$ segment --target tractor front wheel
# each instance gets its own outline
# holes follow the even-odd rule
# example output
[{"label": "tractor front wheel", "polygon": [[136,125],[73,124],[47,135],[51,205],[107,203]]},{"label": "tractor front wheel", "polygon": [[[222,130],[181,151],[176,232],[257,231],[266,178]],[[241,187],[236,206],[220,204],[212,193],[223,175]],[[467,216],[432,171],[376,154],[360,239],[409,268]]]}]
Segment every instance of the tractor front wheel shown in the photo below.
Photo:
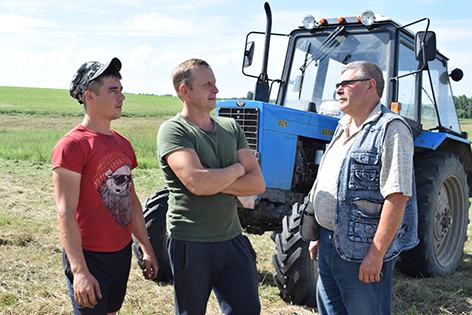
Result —
[{"label": "tractor front wheel", "polygon": [[[149,240],[151,244],[158,263],[158,274],[154,281],[162,285],[171,284],[173,280],[169,257],[166,244],[167,237],[166,228],[166,215],[168,208],[168,199],[169,193],[166,187],[164,189],[155,192],[150,198],[146,199],[143,205],[143,214],[145,221]],[[137,259],[139,267],[144,270],[143,253],[139,245],[135,239],[133,245],[133,251]]]},{"label": "tractor front wheel", "polygon": [[280,291],[279,294],[284,301],[300,305],[305,305],[311,307],[316,307],[316,285],[318,277],[317,262],[311,260],[308,248],[309,243],[303,240],[299,231],[301,214],[301,210],[307,203],[307,198],[305,204],[301,205],[297,203],[293,206],[291,216],[285,216],[282,222],[284,230],[280,233],[273,232],[272,239],[275,242],[277,251],[273,256],[273,264],[275,269],[274,280]]}]

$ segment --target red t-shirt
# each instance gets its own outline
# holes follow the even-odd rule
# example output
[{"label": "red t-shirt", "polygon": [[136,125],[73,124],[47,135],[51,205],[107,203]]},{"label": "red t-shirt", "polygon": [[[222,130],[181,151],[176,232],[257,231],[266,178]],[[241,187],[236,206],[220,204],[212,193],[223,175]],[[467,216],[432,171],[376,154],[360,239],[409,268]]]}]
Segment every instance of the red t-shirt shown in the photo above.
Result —
[{"label": "red t-shirt", "polygon": [[82,249],[100,252],[114,252],[122,249],[131,241],[132,227],[132,211],[130,194],[131,180],[131,170],[137,166],[136,156],[130,142],[124,137],[113,131],[111,136],[95,132],[80,125],[70,131],[58,141],[52,153],[52,169],[60,167],[81,174],[80,193],[76,216],[80,228],[82,239]]}]

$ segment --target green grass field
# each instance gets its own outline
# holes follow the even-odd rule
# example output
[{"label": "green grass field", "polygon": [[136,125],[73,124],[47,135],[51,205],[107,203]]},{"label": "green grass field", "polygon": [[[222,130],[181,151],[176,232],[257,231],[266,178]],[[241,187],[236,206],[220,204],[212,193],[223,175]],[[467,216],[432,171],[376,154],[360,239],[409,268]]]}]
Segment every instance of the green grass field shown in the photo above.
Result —
[{"label": "green grass field", "polygon": [[[66,90],[35,89],[0,87],[0,314],[72,314],[61,259],[62,247],[57,226],[51,171],[50,154],[56,142],[69,130],[81,122],[83,113],[80,105],[69,97]],[[469,224],[469,239],[466,244],[464,256],[458,270],[453,274],[433,279],[414,279],[395,271],[393,293],[393,314],[472,314],[472,226]],[[124,106],[124,117],[112,123],[112,128],[129,138],[135,148],[139,165],[133,174],[139,198],[143,201],[164,184],[156,156],[156,134],[161,123],[179,111],[181,107],[179,99],[146,95],[126,95]],[[287,304],[279,298],[277,288],[272,279],[273,272],[272,257],[276,249],[268,232],[261,236],[249,235],[258,256],[259,288],[263,314],[276,315],[300,315],[317,314],[316,309]],[[134,257],[127,296],[120,314],[174,314],[172,286],[159,286],[142,278],[141,272]],[[213,295],[209,303],[207,314],[222,314]],[[472,120],[461,120],[462,129],[472,134]]]},{"label": "green grass field", "polygon": [[[22,88],[20,87],[0,87],[0,114],[57,117],[83,117],[83,107],[75,100],[70,97],[68,90],[55,89]],[[125,117],[167,117],[175,115],[181,108],[181,103],[179,99],[175,97],[129,94],[124,93],[126,99],[122,115]]]}]

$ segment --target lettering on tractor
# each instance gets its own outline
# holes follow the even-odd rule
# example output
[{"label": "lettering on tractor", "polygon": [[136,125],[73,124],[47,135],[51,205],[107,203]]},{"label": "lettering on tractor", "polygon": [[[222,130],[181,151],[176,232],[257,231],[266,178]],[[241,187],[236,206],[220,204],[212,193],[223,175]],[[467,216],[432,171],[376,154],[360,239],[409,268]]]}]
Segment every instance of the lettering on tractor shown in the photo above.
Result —
[{"label": "lettering on tractor", "polygon": [[288,121],[279,119],[278,122],[278,126],[280,127],[287,128],[287,122]]},{"label": "lettering on tractor", "polygon": [[[254,100],[218,102],[216,115],[232,117],[242,126],[251,149],[260,163],[267,187],[263,194],[240,199],[239,215],[241,224],[247,233],[258,234],[270,232],[276,248],[273,258],[274,280],[280,290],[280,295],[285,301],[301,305],[316,306],[317,264],[309,258],[308,245],[299,234],[300,214],[305,205],[305,199],[316,179],[320,158],[331,139],[341,115],[336,97],[335,86],[339,79],[342,67],[349,62],[363,60],[375,62],[382,69],[386,83],[382,103],[404,117],[412,128],[415,146],[414,158],[419,222],[419,245],[413,249],[402,253],[396,265],[397,270],[414,277],[435,277],[450,273],[457,269],[462,255],[467,232],[469,199],[472,195],[468,182],[472,182],[472,152],[466,133],[461,131],[453,99],[451,80],[459,81],[463,75],[460,69],[448,70],[448,58],[437,50],[435,33],[429,29],[430,21],[427,17],[405,25],[367,10],[358,15],[339,18],[315,18],[309,15],[288,34],[271,33],[272,18],[270,7],[265,3],[267,26],[265,32],[254,31],[247,34],[243,62],[243,74],[256,80]],[[156,193],[143,204],[150,239],[155,249],[160,268],[157,281],[167,283],[172,281],[165,245],[166,233],[164,220],[167,209],[167,193],[165,189]],[[281,41],[285,45],[285,56],[278,62],[272,62],[270,66],[281,70],[281,77],[268,78],[269,59],[279,56]],[[407,28],[414,24],[425,25],[424,30],[415,33]],[[136,242],[134,249],[139,263],[143,257]],[[284,117],[276,124],[265,124],[275,117]],[[271,95],[277,95],[273,104],[268,100]]]},{"label": "lettering on tractor", "polygon": [[332,137],[334,134],[334,130],[330,129],[322,128],[321,134],[327,136]]}]

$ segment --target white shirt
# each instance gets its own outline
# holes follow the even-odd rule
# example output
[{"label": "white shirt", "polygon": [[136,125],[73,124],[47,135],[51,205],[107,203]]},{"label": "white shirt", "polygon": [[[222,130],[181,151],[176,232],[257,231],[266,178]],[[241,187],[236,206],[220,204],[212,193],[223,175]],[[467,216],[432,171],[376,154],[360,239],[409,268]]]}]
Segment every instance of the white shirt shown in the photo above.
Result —
[{"label": "white shirt", "polygon": [[[339,122],[342,129],[337,137],[332,140],[322,159],[317,178],[310,194],[311,203],[313,206],[316,219],[321,226],[329,230],[334,231],[334,223],[338,183],[340,172],[346,155],[359,132],[368,123],[377,120],[381,114],[381,104],[379,103],[374,109],[366,120],[357,131],[348,137],[346,132],[351,123],[351,116],[345,115]],[[412,196],[412,185],[413,159],[414,146],[410,131],[407,125],[400,120],[396,119],[388,124],[383,144],[382,165],[380,176],[380,192],[384,198],[393,193],[402,193],[407,196]],[[370,213],[378,213],[381,209],[381,205],[362,200],[354,202],[363,210]]]}]

